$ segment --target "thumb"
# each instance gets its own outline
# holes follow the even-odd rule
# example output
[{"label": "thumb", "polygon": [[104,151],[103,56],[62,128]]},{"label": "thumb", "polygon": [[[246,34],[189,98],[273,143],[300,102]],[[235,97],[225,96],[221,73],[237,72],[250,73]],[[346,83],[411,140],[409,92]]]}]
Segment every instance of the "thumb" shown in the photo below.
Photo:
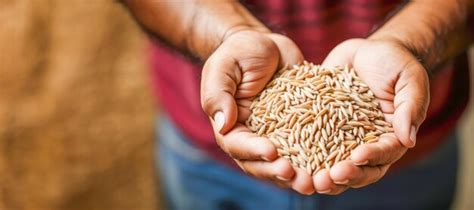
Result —
[{"label": "thumb", "polygon": [[280,59],[279,66],[282,67],[286,65],[300,64],[304,62],[304,57],[302,53],[298,47],[292,40],[287,37],[280,34],[278,34],[273,33],[267,35],[276,45],[280,54]]},{"label": "thumb", "polygon": [[416,142],[416,135],[419,127],[425,118],[429,102],[429,90],[428,77],[425,69],[418,62],[414,62],[410,65],[407,65],[405,69],[400,73],[399,78],[395,86],[395,96],[394,101],[395,109],[393,121],[393,125],[396,136],[400,139],[403,145],[410,148],[414,147]]},{"label": "thumb", "polygon": [[238,114],[238,108],[234,96],[241,79],[241,72],[237,64],[232,59],[214,54],[206,62],[203,69],[201,83],[201,105],[206,114],[214,121],[213,125],[215,130],[222,134],[224,134],[230,130],[236,123]]},{"label": "thumb", "polygon": [[327,56],[321,65],[325,68],[332,68],[336,66],[343,66],[347,65],[351,68],[353,60],[354,55],[361,44],[362,44],[366,41],[363,39],[349,39],[336,46]]}]

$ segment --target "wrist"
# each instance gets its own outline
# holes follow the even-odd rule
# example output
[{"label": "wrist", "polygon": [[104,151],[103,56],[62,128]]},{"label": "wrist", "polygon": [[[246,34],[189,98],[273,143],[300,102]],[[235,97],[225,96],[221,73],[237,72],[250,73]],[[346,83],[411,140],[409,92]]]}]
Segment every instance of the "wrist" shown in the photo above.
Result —
[{"label": "wrist", "polygon": [[239,25],[230,28],[226,30],[219,42],[217,46],[217,47],[230,37],[238,33],[243,32],[248,32],[267,33],[271,33],[271,32],[268,28],[261,26],[240,25]]},{"label": "wrist", "polygon": [[427,15],[419,15],[422,13],[427,12],[424,3],[416,2],[411,2],[406,4],[403,9],[383,26],[367,39],[387,42],[403,48],[409,52],[427,69],[429,69],[428,55],[430,54],[436,40],[436,32],[434,31],[434,27],[425,24],[426,20],[422,19]]},{"label": "wrist", "polygon": [[[432,2],[418,1],[413,1],[409,3],[398,13],[367,39],[374,40],[382,40],[391,42],[403,47],[413,54],[426,69],[431,72],[435,70],[437,66],[456,55],[463,47],[465,32],[464,34],[466,10],[461,3],[447,0],[441,0]],[[440,9],[445,11],[439,14]]]},{"label": "wrist", "polygon": [[197,10],[193,16],[187,35],[186,43],[187,49],[199,57],[200,59],[205,60],[229,37],[241,31],[271,32],[268,28],[267,28],[259,21],[237,1],[224,1],[220,3],[216,3],[215,1],[204,1],[213,6],[201,7],[202,9]]},{"label": "wrist", "polygon": [[411,54],[426,68],[427,68],[425,55],[426,51],[422,50],[422,49],[426,48],[419,42],[415,41],[417,39],[414,37],[409,38],[398,35],[393,35],[397,33],[376,33],[367,38],[370,41],[375,41],[387,43],[391,45],[402,49],[405,50]]},{"label": "wrist", "polygon": [[214,33],[217,35],[214,37],[208,37],[207,41],[203,43],[207,43],[206,47],[201,46],[201,47],[196,48],[196,53],[202,60],[206,60],[222,43],[231,37],[237,34],[244,32],[270,33],[271,33],[271,31],[265,27],[256,26],[244,25],[237,25],[228,28],[224,30],[223,29],[221,33]]}]

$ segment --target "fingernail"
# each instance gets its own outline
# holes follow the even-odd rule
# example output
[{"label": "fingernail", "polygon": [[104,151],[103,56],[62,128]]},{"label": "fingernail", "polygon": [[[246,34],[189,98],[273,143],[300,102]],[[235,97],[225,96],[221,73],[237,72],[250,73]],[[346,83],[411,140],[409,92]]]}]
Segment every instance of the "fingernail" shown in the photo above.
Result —
[{"label": "fingernail", "polygon": [[225,117],[223,112],[219,111],[216,113],[215,114],[213,118],[214,118],[215,125],[218,132],[220,132],[224,125],[225,121]]},{"label": "fingernail", "polygon": [[329,190],[319,191],[317,192],[320,194],[325,194],[331,192],[331,189],[327,189]]},{"label": "fingernail", "polygon": [[362,162],[355,162],[354,164],[358,166],[363,165],[367,165],[369,161],[367,160],[366,160]]},{"label": "fingernail", "polygon": [[286,182],[290,180],[288,179],[280,176],[276,176],[277,179],[281,181],[285,181]]},{"label": "fingernail", "polygon": [[416,142],[416,127],[414,126],[412,126],[410,132],[410,139],[414,145]]},{"label": "fingernail", "polygon": [[349,183],[349,181],[347,178],[346,180],[340,181],[335,181],[334,180],[335,184],[340,184],[344,185]]}]

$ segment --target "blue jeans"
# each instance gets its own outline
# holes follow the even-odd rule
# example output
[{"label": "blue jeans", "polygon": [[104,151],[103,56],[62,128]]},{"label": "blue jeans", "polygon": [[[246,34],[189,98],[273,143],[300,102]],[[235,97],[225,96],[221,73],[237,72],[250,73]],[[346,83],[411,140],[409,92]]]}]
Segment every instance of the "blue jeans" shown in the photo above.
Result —
[{"label": "blue jeans", "polygon": [[291,210],[340,210],[344,209],[359,210],[447,210],[451,206],[455,190],[458,160],[457,136],[452,134],[443,146],[428,158],[400,171],[387,175],[378,182],[369,186],[359,189],[351,189],[338,196],[330,196],[318,195],[306,196],[300,195],[290,190],[281,189],[269,183],[252,178],[238,170],[218,163],[193,146],[169,120],[160,117],[158,141],[156,150],[157,166],[159,170],[161,179],[161,186],[165,195],[165,201],[169,210]]}]

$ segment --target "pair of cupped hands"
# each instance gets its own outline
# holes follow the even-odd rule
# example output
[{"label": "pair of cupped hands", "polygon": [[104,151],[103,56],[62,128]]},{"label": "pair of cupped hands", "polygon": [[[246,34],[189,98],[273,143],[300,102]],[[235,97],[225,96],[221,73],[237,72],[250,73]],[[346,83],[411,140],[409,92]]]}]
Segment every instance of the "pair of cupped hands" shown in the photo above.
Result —
[{"label": "pair of cupped hands", "polygon": [[417,130],[425,117],[429,101],[429,80],[425,69],[408,49],[398,42],[380,39],[351,39],[343,42],[333,49],[321,65],[330,67],[349,65],[366,82],[377,98],[388,121],[393,124],[394,133],[382,135],[378,142],[359,146],[352,153],[349,160],[342,161],[336,164],[329,170],[324,169],[312,176],[303,170],[292,166],[288,160],[278,157],[276,149],[267,138],[257,136],[245,126],[245,121],[250,114],[250,105],[255,96],[263,90],[276,71],[286,64],[299,64],[305,59],[295,43],[285,36],[273,33],[265,33],[248,30],[243,30],[226,37],[205,63],[202,74],[201,89],[201,105],[210,118],[218,145],[232,158],[243,171],[255,177],[270,181],[281,187],[290,188],[302,194],[310,195],[314,193],[327,194],[339,194],[350,188],[364,187],[381,179],[393,163],[403,156],[407,149],[415,146]]}]

